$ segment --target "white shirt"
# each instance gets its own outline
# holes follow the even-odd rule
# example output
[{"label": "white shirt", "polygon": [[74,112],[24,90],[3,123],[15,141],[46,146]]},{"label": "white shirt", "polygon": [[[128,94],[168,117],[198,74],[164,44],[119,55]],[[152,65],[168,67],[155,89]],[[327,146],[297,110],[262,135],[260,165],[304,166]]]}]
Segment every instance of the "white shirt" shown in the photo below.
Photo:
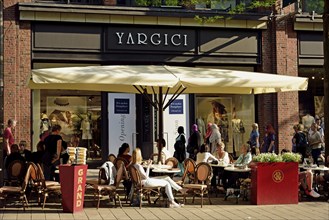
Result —
[{"label": "white shirt", "polygon": [[172,157],[170,152],[164,147],[162,148],[162,152],[165,156],[164,161],[169,158]]},{"label": "white shirt", "polygon": [[210,153],[208,152],[199,153],[201,152],[197,153],[196,165],[197,164],[198,164],[202,162],[208,162],[208,160],[214,160],[218,161],[218,159]]},{"label": "white shirt", "polygon": [[230,163],[230,160],[228,152],[225,151],[223,157],[221,158],[219,156],[217,151],[213,153],[213,157],[214,155],[217,159],[221,160],[220,159],[222,159],[223,164],[226,165]]}]

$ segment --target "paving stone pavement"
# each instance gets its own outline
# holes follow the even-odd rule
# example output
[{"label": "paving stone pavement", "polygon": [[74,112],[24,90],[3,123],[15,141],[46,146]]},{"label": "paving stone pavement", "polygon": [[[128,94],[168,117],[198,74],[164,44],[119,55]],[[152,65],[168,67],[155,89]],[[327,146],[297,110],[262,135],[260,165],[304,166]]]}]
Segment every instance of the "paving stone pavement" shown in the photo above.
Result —
[{"label": "paving stone pavement", "polygon": [[44,210],[35,203],[31,203],[24,213],[20,203],[16,201],[11,201],[4,207],[0,209],[0,219],[7,220],[23,220],[27,219],[44,220],[80,220],[135,219],[226,219],[257,219],[261,220],[270,219],[283,219],[292,220],[296,219],[329,220],[329,204],[325,198],[308,201],[308,200],[292,205],[260,205],[262,206],[251,205],[249,201],[242,201],[242,198],[237,205],[234,198],[229,198],[225,202],[222,196],[211,198],[213,204],[209,205],[208,199],[205,200],[203,208],[200,207],[200,198],[196,199],[195,204],[192,204],[191,199],[188,199],[187,204],[181,208],[167,208],[143,203],[142,210],[137,207],[131,207],[123,201],[123,208],[114,206],[114,203],[103,198],[99,209],[96,208],[90,197],[85,200],[85,207],[83,211],[75,213],[63,213],[58,199],[50,199]]}]

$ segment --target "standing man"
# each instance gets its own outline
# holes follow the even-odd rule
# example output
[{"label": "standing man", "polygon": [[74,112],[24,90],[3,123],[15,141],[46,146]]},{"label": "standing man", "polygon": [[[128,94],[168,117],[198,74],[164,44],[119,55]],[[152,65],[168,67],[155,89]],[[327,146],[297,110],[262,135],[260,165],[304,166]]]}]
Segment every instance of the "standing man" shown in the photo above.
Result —
[{"label": "standing man", "polygon": [[4,139],[5,145],[3,151],[3,158],[4,158],[11,153],[11,145],[14,144],[15,140],[14,138],[13,131],[16,125],[16,120],[12,119],[9,119],[7,125],[6,129],[4,131]]}]

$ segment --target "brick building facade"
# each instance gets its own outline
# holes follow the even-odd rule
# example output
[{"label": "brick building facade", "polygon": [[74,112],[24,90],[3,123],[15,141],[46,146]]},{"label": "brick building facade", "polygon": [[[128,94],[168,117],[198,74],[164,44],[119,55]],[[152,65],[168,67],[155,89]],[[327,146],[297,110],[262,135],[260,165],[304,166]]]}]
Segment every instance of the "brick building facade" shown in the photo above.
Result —
[{"label": "brick building facade", "polygon": [[[27,3],[31,1],[13,1],[5,0],[3,11],[3,82],[4,90],[3,115],[4,125],[9,118],[15,118],[18,122],[15,132],[15,137],[17,141],[22,140],[26,140],[35,147],[36,143],[32,143],[33,128],[33,123],[38,123],[32,119],[33,102],[31,92],[26,83],[30,75],[33,60],[32,51],[33,43],[32,24],[38,22],[38,19],[45,23],[50,22],[60,13],[64,14],[66,9],[72,9],[73,12],[80,10],[81,6],[61,4],[56,6],[46,3],[39,5],[42,9],[38,16],[33,9],[32,5],[20,4],[20,9],[18,3]],[[298,54],[299,48],[297,32],[295,26],[296,17],[293,15],[276,12],[272,18],[268,12],[267,21],[252,20],[259,24],[266,24],[265,28],[261,29],[261,58],[259,64],[254,65],[255,71],[285,75],[298,76],[299,59]],[[264,126],[268,123],[273,124],[278,136],[277,143],[279,147],[279,151],[284,148],[291,149],[292,128],[300,119],[300,102],[298,92],[288,92],[284,93],[257,95],[255,99],[255,119],[259,124],[261,136],[260,141],[264,134]],[[80,19],[83,14],[81,11],[77,13],[68,13],[61,17],[62,22],[68,21],[74,24],[84,25]],[[106,12],[113,15],[111,22],[117,25],[124,24],[128,18],[124,14],[120,15],[118,10],[113,9]],[[131,24],[143,25],[147,25],[151,17],[157,16],[161,19],[161,12],[154,12],[153,14],[142,17],[135,16],[141,20],[135,19]],[[235,20],[231,21],[231,26],[227,23],[218,25],[208,24],[209,27],[218,27],[230,30],[236,25],[239,29],[243,31],[240,21],[234,24]],[[92,23],[102,22],[106,13],[97,12],[94,16],[90,14],[94,19]],[[179,18],[177,11],[168,11],[173,14],[169,16],[171,21],[176,21],[184,18]],[[201,24],[199,24],[189,17],[190,27],[200,27]],[[89,7],[85,5],[81,9],[93,10],[98,11],[98,6]],[[171,24],[166,23],[166,27],[176,26],[174,23]],[[130,13],[137,13],[132,8]],[[247,23],[249,19],[247,14],[247,19],[243,20]],[[256,26],[247,29],[257,29],[257,25]],[[288,6],[287,10],[291,10],[292,6]],[[32,10],[26,10],[30,5]],[[113,1],[109,1],[113,6]]]}]

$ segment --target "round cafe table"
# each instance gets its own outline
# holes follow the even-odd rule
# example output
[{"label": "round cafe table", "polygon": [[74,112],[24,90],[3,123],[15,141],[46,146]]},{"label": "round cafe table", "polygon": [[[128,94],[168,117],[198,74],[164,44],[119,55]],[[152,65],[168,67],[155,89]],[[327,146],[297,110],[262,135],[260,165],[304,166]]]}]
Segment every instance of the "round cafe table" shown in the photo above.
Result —
[{"label": "round cafe table", "polygon": [[[244,179],[248,178],[249,174],[246,174],[251,172],[251,168],[247,167],[243,168],[239,168],[230,166],[226,167],[225,166],[224,171],[227,172],[228,172],[227,176],[233,175],[237,180],[240,179]],[[238,199],[240,198],[241,194],[242,193],[243,195],[243,199],[246,200],[248,199],[246,190],[243,192],[240,191],[240,186],[236,186],[236,188],[232,188],[233,190],[234,191],[229,191],[229,188],[227,189],[228,191],[224,199],[225,201],[231,195],[236,197],[236,202],[238,205]]]}]

